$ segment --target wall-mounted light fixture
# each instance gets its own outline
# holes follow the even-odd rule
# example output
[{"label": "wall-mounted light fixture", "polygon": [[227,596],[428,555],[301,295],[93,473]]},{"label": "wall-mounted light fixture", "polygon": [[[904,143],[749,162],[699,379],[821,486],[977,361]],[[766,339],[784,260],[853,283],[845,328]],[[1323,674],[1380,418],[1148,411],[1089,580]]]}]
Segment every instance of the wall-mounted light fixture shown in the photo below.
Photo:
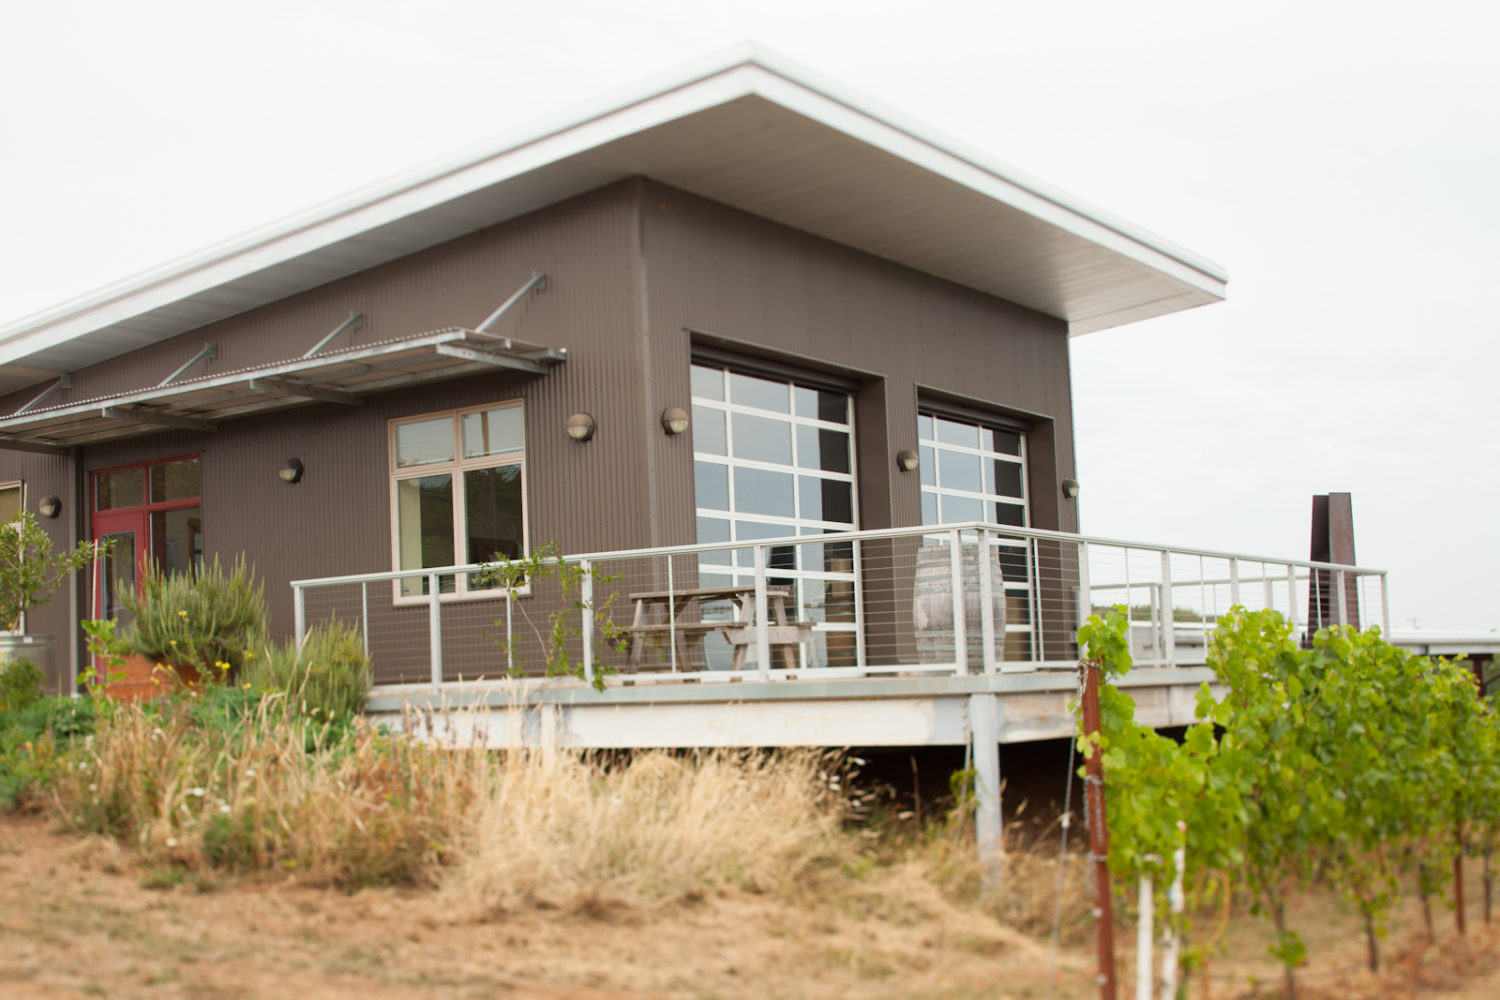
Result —
[{"label": "wall-mounted light fixture", "polygon": [[1080,485],[1078,481],[1070,478],[1071,479],[1064,479],[1061,483],[1061,490],[1064,497],[1071,500],[1076,499],[1080,491]]},{"label": "wall-mounted light fixture", "polygon": [[919,456],[917,452],[908,448],[899,450],[896,454],[896,462],[897,466],[901,471],[909,473],[916,470],[919,466]]},{"label": "wall-mounted light fixture", "polygon": [[689,414],[681,408],[676,406],[664,409],[661,415],[661,423],[666,434],[670,436],[680,435],[689,428]]},{"label": "wall-mounted light fixture", "polygon": [[62,506],[60,498],[54,495],[49,495],[38,502],[38,511],[44,518],[55,519],[60,513]]},{"label": "wall-mounted light fixture", "polygon": [[300,459],[293,457],[284,461],[278,471],[279,479],[288,484],[295,484],[300,482],[304,473],[304,465]]},{"label": "wall-mounted light fixture", "polygon": [[569,417],[565,426],[566,432],[571,439],[580,442],[585,442],[591,439],[596,429],[596,424],[592,415],[586,412],[576,412]]}]

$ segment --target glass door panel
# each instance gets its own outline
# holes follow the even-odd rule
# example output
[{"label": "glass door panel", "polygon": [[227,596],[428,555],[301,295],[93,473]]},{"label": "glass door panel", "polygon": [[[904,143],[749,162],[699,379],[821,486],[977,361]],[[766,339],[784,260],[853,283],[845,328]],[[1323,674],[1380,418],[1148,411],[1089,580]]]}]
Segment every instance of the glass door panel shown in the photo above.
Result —
[{"label": "glass door panel", "polygon": [[138,587],[138,551],[136,531],[128,530],[99,535],[98,542],[112,545],[99,562],[99,576],[96,583],[99,617],[119,621],[118,629],[124,629],[130,623],[130,614],[121,600],[121,594],[135,595]]}]

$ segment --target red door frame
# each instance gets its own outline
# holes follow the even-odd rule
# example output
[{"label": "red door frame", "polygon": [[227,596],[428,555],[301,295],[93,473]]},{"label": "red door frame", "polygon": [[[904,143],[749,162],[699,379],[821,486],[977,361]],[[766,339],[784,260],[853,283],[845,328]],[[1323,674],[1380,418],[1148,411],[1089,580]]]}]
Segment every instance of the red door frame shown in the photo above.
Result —
[{"label": "red door frame", "polygon": [[[199,496],[170,501],[152,502],[150,498],[150,469],[155,466],[190,460],[201,460],[201,455],[189,454],[142,463],[135,463],[90,470],[89,497],[91,538],[96,542],[104,535],[133,531],[136,537],[136,578],[138,596],[146,574],[153,563],[154,545],[150,532],[150,517],[152,513],[201,506],[201,481]],[[143,502],[136,506],[100,511],[96,510],[99,475],[136,468],[142,469]],[[92,603],[94,616],[99,617],[103,612],[102,580],[97,569],[94,574]]]}]

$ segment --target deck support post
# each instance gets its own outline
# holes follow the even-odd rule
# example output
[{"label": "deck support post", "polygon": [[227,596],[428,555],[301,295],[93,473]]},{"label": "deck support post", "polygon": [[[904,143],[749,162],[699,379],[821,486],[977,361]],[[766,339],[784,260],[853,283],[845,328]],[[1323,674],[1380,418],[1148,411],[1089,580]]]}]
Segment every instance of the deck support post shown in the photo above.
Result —
[{"label": "deck support post", "polygon": [[976,808],[975,812],[976,838],[981,870],[982,885],[988,891],[999,891],[1003,878],[1004,862],[999,743],[1002,735],[1002,721],[999,696],[992,693],[977,693],[969,696],[969,727],[975,774]]}]

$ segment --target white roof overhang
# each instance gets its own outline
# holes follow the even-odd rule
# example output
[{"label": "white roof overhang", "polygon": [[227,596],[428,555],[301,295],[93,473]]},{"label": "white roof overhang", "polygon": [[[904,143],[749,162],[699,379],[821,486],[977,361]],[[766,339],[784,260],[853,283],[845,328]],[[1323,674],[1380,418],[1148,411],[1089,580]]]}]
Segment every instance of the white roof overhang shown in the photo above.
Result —
[{"label": "white roof overhang", "polygon": [[364,395],[393,388],[499,370],[541,374],[566,359],[566,350],[542,347],[471,330],[454,328],[371,344],[323,352],[313,356],[190,379],[48,407],[28,408],[0,419],[0,449],[57,452],[70,446],[102,442],[165,429],[214,430],[221,421],[310,403],[329,402],[359,406]]},{"label": "white roof overhang", "polygon": [[1228,276],[1220,267],[1049,187],[1036,179],[852,94],[755,46],[740,46],[665,78],[498,139],[0,328],[0,392],[35,383],[54,373],[73,371],[440,243],[626,177],[641,175],[1063,319],[1074,336],[1223,299]]}]

